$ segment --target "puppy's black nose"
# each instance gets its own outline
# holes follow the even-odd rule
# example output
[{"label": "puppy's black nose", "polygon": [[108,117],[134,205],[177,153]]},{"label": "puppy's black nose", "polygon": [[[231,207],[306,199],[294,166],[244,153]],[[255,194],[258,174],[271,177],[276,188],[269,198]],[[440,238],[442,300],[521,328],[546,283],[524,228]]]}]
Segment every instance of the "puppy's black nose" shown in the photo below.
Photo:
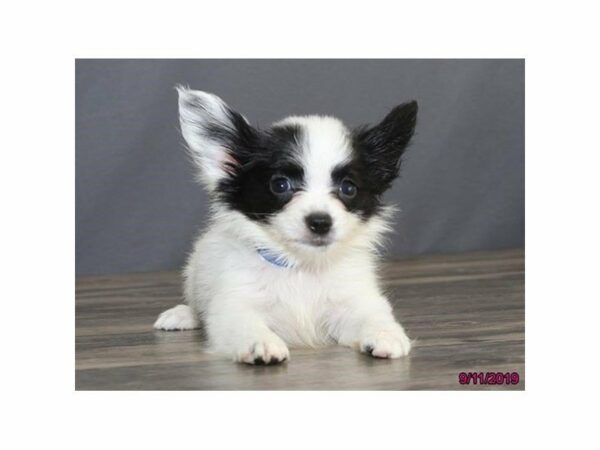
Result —
[{"label": "puppy's black nose", "polygon": [[332,219],[330,215],[326,213],[313,213],[305,217],[305,220],[308,228],[314,233],[319,235],[323,235],[327,234],[330,230],[332,225]]}]

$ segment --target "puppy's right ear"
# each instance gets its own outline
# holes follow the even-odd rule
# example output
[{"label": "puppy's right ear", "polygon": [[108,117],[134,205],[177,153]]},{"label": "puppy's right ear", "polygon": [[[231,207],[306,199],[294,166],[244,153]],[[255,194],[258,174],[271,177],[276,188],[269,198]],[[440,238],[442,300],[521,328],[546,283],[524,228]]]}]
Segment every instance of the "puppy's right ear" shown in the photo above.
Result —
[{"label": "puppy's right ear", "polygon": [[176,86],[179,96],[179,115],[182,134],[189,148],[191,154],[200,171],[199,177],[209,190],[214,190],[220,181],[226,178],[234,176],[240,164],[236,154],[237,150],[251,146],[251,141],[256,137],[256,132],[243,116],[229,108],[220,98],[215,95],[200,91],[196,91],[180,86]]}]

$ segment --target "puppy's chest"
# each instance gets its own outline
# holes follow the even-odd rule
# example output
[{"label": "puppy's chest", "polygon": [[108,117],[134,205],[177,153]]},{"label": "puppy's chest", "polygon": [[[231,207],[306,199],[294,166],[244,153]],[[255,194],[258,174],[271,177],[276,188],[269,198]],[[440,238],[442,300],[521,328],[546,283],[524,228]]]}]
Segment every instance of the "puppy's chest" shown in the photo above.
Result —
[{"label": "puppy's chest", "polygon": [[269,280],[265,285],[265,302],[262,308],[267,317],[270,327],[290,345],[304,345],[315,346],[324,345],[332,341],[329,335],[332,320],[343,306],[337,281],[333,274],[323,275],[300,273],[287,273]]},{"label": "puppy's chest", "polygon": [[274,275],[269,275],[262,277],[262,285],[271,306],[283,306],[288,305],[291,307],[302,305],[306,306],[313,305],[324,305],[330,303],[334,300],[338,285],[336,274],[332,273],[323,274],[319,274],[295,271],[292,269],[283,269]]}]

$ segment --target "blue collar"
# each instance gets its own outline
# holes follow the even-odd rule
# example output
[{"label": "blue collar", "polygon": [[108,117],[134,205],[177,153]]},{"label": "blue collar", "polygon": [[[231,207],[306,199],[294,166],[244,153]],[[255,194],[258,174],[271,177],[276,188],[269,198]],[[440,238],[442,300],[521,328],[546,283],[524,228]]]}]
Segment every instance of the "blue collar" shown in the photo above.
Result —
[{"label": "blue collar", "polygon": [[290,267],[290,264],[284,256],[276,254],[269,250],[265,248],[257,248],[257,252],[262,259],[269,263],[278,267],[285,268]]}]

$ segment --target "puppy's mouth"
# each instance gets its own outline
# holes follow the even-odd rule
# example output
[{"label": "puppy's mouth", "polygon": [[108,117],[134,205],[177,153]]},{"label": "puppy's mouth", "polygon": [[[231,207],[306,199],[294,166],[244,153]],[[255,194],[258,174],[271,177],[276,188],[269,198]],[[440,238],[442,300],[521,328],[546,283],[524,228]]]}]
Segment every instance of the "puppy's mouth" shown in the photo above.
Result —
[{"label": "puppy's mouth", "polygon": [[326,247],[332,244],[335,240],[331,237],[310,237],[312,238],[298,239],[296,242],[306,246],[315,247]]}]

